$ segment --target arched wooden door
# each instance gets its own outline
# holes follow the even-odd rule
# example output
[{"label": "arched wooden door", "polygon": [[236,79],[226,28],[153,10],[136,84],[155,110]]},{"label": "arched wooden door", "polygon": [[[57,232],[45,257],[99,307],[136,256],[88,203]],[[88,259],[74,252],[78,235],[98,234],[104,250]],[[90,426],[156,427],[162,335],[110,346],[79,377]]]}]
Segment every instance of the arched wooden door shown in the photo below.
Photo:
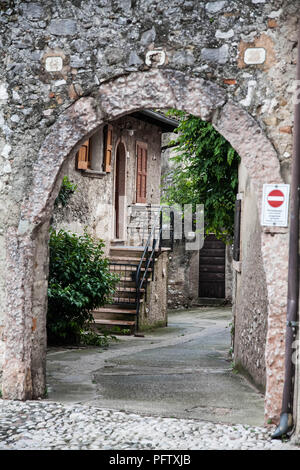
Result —
[{"label": "arched wooden door", "polygon": [[115,199],[114,203],[115,207],[115,235],[114,233],[116,239],[124,239],[125,235],[125,210],[126,206],[125,201],[126,179],[126,157],[124,144],[119,143],[117,149],[116,155],[115,170]]}]

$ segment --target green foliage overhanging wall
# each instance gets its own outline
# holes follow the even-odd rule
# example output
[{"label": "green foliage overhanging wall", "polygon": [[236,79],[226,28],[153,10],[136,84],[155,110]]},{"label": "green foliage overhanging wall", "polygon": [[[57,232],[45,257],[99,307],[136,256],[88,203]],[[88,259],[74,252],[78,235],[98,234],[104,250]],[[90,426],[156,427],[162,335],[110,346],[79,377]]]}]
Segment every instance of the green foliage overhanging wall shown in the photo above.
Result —
[{"label": "green foliage overhanging wall", "polygon": [[174,165],[165,178],[163,184],[163,202],[170,204],[194,204],[204,204],[205,218],[205,233],[214,233],[219,238],[228,243],[232,242],[234,221],[234,208],[238,184],[238,167],[240,158],[236,151],[232,148],[229,142],[215,130],[211,123],[206,122],[192,115],[188,115],[183,111],[171,110],[167,113],[180,119],[179,125],[175,132],[179,134],[174,141],[170,142],[168,146],[176,146],[176,155],[172,158]]}]

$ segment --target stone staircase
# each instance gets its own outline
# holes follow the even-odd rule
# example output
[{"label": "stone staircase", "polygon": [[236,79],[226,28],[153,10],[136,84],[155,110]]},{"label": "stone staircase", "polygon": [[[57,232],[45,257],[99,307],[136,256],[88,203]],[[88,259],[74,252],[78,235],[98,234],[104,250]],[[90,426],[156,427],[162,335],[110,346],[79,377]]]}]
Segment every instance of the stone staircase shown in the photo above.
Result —
[{"label": "stone staircase", "polygon": [[[111,303],[97,309],[92,312],[95,321],[96,327],[101,327],[106,330],[111,330],[116,332],[123,330],[129,330],[131,334],[137,332],[137,309],[138,303],[141,307],[145,300],[145,292],[147,283],[151,282],[151,277],[152,269],[149,267],[144,286],[140,291],[138,300],[136,285],[136,273],[144,251],[144,246],[119,246],[111,246],[109,254],[110,267],[110,271],[121,277]],[[145,260],[143,260],[141,271],[145,273]]]}]

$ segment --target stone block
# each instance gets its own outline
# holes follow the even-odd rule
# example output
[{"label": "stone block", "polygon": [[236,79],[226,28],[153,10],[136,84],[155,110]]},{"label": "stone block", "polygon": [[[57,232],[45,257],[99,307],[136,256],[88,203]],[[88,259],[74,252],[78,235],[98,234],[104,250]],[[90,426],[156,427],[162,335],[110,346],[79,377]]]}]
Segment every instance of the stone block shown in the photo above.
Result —
[{"label": "stone block", "polygon": [[218,1],[210,2],[206,3],[205,7],[208,13],[214,14],[220,11],[226,6],[227,2],[226,0],[222,1]]},{"label": "stone block", "polygon": [[50,33],[54,35],[61,36],[75,35],[77,32],[77,22],[73,20],[69,19],[56,19],[51,21],[49,28]]},{"label": "stone block", "polygon": [[201,53],[202,59],[208,62],[216,63],[220,64],[224,64],[227,62],[228,58],[228,52],[229,48],[227,44],[225,44],[219,48],[202,48]]}]

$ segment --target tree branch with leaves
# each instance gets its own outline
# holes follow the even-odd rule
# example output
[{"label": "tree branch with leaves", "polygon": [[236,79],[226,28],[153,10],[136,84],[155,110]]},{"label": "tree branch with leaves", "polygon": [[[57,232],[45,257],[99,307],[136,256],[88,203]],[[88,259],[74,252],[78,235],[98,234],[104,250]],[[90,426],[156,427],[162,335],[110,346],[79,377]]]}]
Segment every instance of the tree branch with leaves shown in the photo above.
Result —
[{"label": "tree branch with leaves", "polygon": [[180,204],[192,204],[195,208],[197,204],[204,204],[205,218],[205,233],[213,233],[219,238],[228,243],[232,243],[234,220],[234,210],[236,195],[238,188],[238,168],[240,157],[230,144],[211,124],[185,112],[171,109],[166,113],[179,119],[179,127],[174,131],[178,134],[175,140],[169,141],[169,147],[175,147],[175,155],[171,158],[173,165],[163,180],[163,192],[162,201],[169,205]]}]

